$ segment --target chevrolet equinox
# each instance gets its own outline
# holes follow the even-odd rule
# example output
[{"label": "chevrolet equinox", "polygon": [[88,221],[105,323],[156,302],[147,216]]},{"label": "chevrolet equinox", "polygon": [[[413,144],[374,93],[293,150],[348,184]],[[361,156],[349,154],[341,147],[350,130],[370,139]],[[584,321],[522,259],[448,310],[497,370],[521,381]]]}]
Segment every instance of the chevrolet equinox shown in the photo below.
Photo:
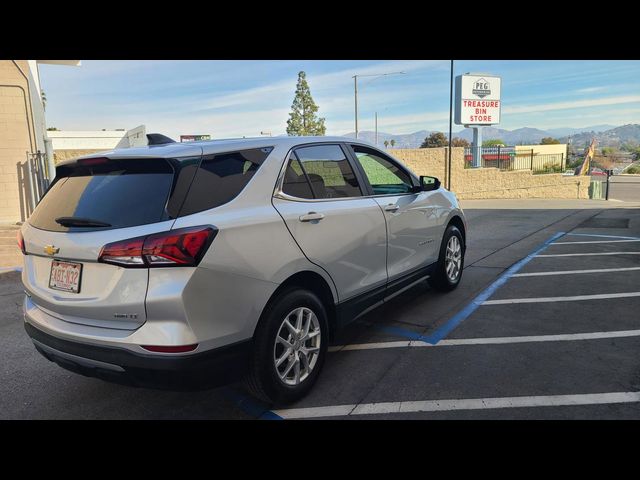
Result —
[{"label": "chevrolet equinox", "polygon": [[185,389],[215,386],[242,378],[255,395],[273,403],[290,403],[306,394],[320,375],[332,332],[424,279],[436,290],[452,291],[462,279],[467,224],[455,195],[441,186],[438,178],[416,175],[390,155],[365,142],[341,137],[285,137],[176,143],[149,135],[150,145],[141,148],[117,149],[57,164],[55,179],[17,237],[23,254],[24,326],[39,353],[68,370],[110,381],[153,388]]}]

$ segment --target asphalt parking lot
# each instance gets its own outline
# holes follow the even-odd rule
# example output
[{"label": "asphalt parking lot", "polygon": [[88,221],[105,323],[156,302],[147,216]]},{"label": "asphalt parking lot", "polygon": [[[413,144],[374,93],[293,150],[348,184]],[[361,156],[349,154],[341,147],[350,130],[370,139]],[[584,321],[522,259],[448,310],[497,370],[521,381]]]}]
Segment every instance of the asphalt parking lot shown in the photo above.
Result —
[{"label": "asphalt parking lot", "polygon": [[22,296],[18,272],[0,272],[0,346],[4,359],[0,373],[0,418],[131,419],[204,419],[299,418],[366,419],[640,419],[640,231],[640,203],[568,200],[490,200],[463,202],[470,225],[464,277],[458,289],[450,294],[435,293],[425,284],[416,286],[352,325],[335,339],[322,375],[308,398],[287,407],[262,405],[247,395],[238,385],[196,393],[160,392],[114,385],[70,373],[45,360],[34,349],[24,331],[20,311]]}]

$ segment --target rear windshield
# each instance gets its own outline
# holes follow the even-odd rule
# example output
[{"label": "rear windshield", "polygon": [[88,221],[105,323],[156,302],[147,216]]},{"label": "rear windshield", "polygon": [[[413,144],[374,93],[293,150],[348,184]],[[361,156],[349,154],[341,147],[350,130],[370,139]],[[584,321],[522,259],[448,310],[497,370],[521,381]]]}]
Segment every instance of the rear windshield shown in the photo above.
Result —
[{"label": "rear windshield", "polygon": [[[59,168],[58,173],[61,177],[56,180],[38,205],[29,219],[29,223],[37,228],[52,231],[85,231],[101,229],[121,228],[153,223],[168,219],[167,204],[174,178],[174,169],[170,163],[163,159],[135,159],[131,160],[111,160],[102,164],[92,165],[72,165]],[[68,218],[88,220],[96,222],[94,226],[76,226],[69,222]],[[67,218],[65,227],[55,220]]]}]

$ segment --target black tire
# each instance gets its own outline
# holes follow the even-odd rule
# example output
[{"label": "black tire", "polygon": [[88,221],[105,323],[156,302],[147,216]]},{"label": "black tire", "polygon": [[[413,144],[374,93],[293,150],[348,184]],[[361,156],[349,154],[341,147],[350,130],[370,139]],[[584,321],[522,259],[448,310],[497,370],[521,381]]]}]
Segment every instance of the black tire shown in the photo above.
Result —
[{"label": "black tire", "polygon": [[[328,321],[325,307],[317,296],[310,291],[298,288],[293,288],[284,291],[267,306],[258,325],[254,338],[254,344],[249,373],[246,378],[245,384],[252,395],[270,404],[285,404],[293,402],[305,396],[313,386],[319,375],[325,360],[328,342]],[[318,320],[320,331],[319,352],[315,364],[308,376],[297,385],[289,385],[283,382],[278,374],[274,361],[274,346],[276,342],[276,338],[286,316],[300,306],[312,310]]]},{"label": "black tire", "polygon": [[[446,230],[440,247],[439,258],[432,276],[428,280],[431,287],[437,291],[446,292],[454,290],[458,285],[462,277],[464,265],[465,244],[464,239],[459,229],[454,225],[449,225]],[[461,258],[459,271],[455,280],[450,279],[446,271],[446,253],[448,242],[452,236],[457,236],[461,247]]]}]

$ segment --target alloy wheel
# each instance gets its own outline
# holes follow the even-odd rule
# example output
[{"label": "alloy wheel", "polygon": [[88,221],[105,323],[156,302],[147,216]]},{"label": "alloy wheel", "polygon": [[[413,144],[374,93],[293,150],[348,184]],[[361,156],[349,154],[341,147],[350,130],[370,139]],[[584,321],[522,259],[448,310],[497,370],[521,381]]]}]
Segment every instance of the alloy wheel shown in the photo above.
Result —
[{"label": "alloy wheel", "polygon": [[317,317],[313,311],[306,307],[298,307],[286,315],[276,335],[273,353],[273,359],[275,368],[281,381],[287,385],[295,386],[300,384],[310,375],[317,363],[320,352],[321,340],[320,324]]},{"label": "alloy wheel", "polygon": [[455,282],[458,278],[461,272],[462,256],[462,249],[460,241],[457,236],[453,235],[449,239],[447,243],[445,261],[445,266],[447,277],[451,282]]}]

